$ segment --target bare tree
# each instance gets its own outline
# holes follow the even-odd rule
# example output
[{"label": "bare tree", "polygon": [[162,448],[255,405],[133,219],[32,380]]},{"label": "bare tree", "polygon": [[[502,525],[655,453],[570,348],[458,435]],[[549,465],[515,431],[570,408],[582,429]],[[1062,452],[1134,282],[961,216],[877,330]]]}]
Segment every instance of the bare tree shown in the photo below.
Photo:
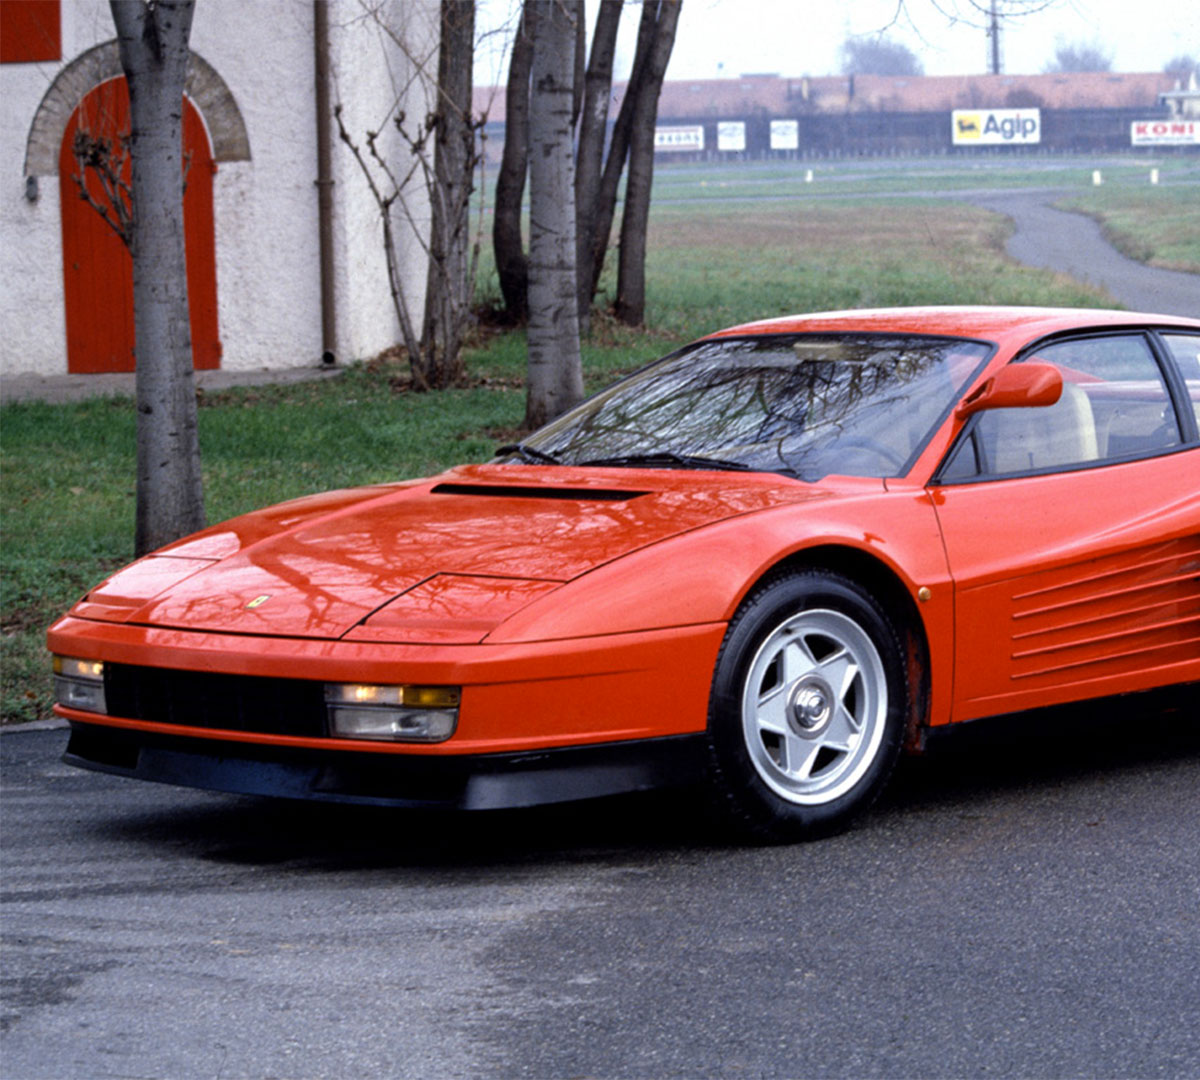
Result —
[{"label": "bare tree", "polygon": [[917,56],[906,46],[882,36],[873,36],[864,38],[847,38],[841,48],[843,74],[850,75],[917,76],[923,74],[923,66]]},{"label": "bare tree", "polygon": [[539,427],[582,399],[583,391],[577,311],[573,136],[576,36],[583,5],[576,0],[551,0],[540,7],[534,28],[529,117],[531,218],[530,223],[528,357],[526,426]]},{"label": "bare tree", "polygon": [[463,375],[461,351],[474,297],[474,262],[470,263],[470,204],[475,170],[481,159],[478,147],[478,125],[471,120],[475,18],[475,0],[441,0],[436,109],[428,122],[434,133],[434,181],[430,188],[432,216],[424,331],[422,342],[426,380],[434,387],[450,386]]},{"label": "bare tree", "polygon": [[592,47],[584,78],[582,108],[579,129],[576,170],[576,232],[579,315],[582,330],[586,333],[590,323],[590,311],[594,285],[591,269],[597,222],[598,204],[603,167],[617,34],[624,0],[601,0],[595,24]]},{"label": "bare tree", "polygon": [[589,303],[596,293],[605,262],[615,211],[620,180],[627,160],[634,129],[640,121],[637,112],[639,100],[638,88],[645,79],[657,24],[655,4],[643,5],[631,75],[611,133],[609,149],[594,204],[591,228],[591,254],[581,272],[590,279],[588,294]]},{"label": "bare tree", "polygon": [[[987,37],[988,69],[994,75],[1002,72],[1002,36],[1012,22],[1042,12],[1062,0],[927,0],[936,13],[950,24],[969,27],[984,31]],[[911,0],[896,0],[892,17],[887,24],[879,28],[880,35],[893,27],[903,24],[920,39],[924,41],[920,23],[925,20],[913,17]],[[911,74],[911,72],[870,72],[881,74]]]},{"label": "bare tree", "polygon": [[646,240],[653,175],[654,135],[657,116],[657,104],[673,45],[682,0],[644,0],[643,21],[648,20],[647,11],[651,11],[654,25],[648,32],[650,39],[645,66],[635,87],[629,89],[638,96],[633,109],[637,120],[631,132],[625,202],[622,218],[617,293],[614,309],[617,319],[630,326],[642,325],[645,312],[645,274]]},{"label": "bare tree", "polygon": [[[431,86],[435,108],[415,123],[400,106],[411,86],[396,87],[395,103],[387,118],[406,149],[400,161],[392,161],[380,145],[381,131],[368,131],[360,143],[346,128],[342,103],[333,109],[340,136],[356,160],[379,209],[390,292],[410,366],[413,382],[419,390],[452,386],[463,374],[461,351],[470,320],[480,240],[470,234],[470,203],[475,171],[480,165],[479,135],[487,117],[472,117],[472,69],[474,52],[475,0],[441,0],[437,72],[433,75],[425,57],[417,55],[399,30],[382,22],[377,7],[363,6],[411,65],[415,79]],[[421,244],[428,261],[423,320],[418,324],[404,290],[397,244],[397,218]],[[427,240],[411,201],[419,191],[429,199],[431,222]]]},{"label": "bare tree", "polygon": [[1164,65],[1164,72],[1175,77],[1183,87],[1187,87],[1191,78],[1200,79],[1200,61],[1193,54],[1181,54],[1174,57]]},{"label": "bare tree", "polygon": [[1054,57],[1045,67],[1045,73],[1104,72],[1111,71],[1113,56],[1098,43],[1066,42],[1060,40],[1057,44]]},{"label": "bare tree", "polygon": [[129,154],[132,174],[127,191],[116,188],[111,202],[119,230],[132,255],[136,370],[137,458],[135,551],[139,556],[204,526],[205,521],[184,251],[182,152],[182,109],[194,0],[110,0],[122,67],[128,83],[130,99]]},{"label": "bare tree", "polygon": [[528,264],[522,236],[521,217],[528,161],[530,72],[532,68],[534,41],[533,37],[538,5],[527,1],[523,6],[521,19],[513,42],[506,91],[505,143],[495,191],[493,243],[496,266],[506,310],[513,321],[524,321],[528,310]]},{"label": "bare tree", "polygon": [[[672,46],[682,0],[647,0],[643,7],[632,71],[604,153],[613,71],[616,34],[622,8],[621,0],[600,0],[590,56],[585,70],[576,56],[575,108],[580,116],[576,180],[576,233],[580,320],[585,326],[606,258],[620,184],[635,131],[641,132],[643,145],[650,146],[650,168],[659,89]],[[549,8],[547,0],[525,0],[522,24],[514,43],[506,97],[507,109],[504,158],[496,192],[495,257],[509,315],[517,319],[529,308],[522,287],[523,252],[521,247],[520,204],[529,139],[527,115],[533,20]],[[631,295],[637,291],[636,277],[643,273],[644,258],[637,263],[637,273],[627,279]],[[644,222],[640,241],[630,247],[644,251]],[[633,230],[639,215],[636,211],[629,227]]]}]

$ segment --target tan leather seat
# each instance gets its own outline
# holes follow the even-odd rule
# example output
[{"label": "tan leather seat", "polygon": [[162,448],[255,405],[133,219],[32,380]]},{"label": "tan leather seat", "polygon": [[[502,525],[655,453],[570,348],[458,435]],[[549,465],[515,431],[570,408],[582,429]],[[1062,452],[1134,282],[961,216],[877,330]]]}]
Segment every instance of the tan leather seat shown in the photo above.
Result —
[{"label": "tan leather seat", "polygon": [[998,473],[1014,473],[1063,466],[1097,459],[1099,455],[1096,428],[1092,408],[1086,395],[1076,384],[1064,383],[1062,396],[1054,406],[1005,409],[995,411],[989,450],[992,469]]}]

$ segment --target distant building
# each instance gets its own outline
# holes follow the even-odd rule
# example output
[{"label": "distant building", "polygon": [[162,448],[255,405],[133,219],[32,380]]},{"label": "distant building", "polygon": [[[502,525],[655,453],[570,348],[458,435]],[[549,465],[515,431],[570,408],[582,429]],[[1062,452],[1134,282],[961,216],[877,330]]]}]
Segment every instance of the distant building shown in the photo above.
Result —
[{"label": "distant building", "polygon": [[1173,76],[1162,74],[1075,73],[1030,75],[890,76],[865,75],[786,78],[775,75],[744,76],[739,79],[665,82],[659,105],[660,118],[669,119],[705,116],[732,118],[756,113],[782,117],[798,114],[834,114],[876,112],[907,113],[946,113],[955,109],[1037,107],[1051,110],[1144,108],[1155,105],[1158,93],[1173,86]]},{"label": "distant building", "polygon": [[1186,86],[1180,85],[1171,90],[1165,91],[1159,94],[1159,100],[1167,109],[1172,117],[1200,117],[1200,82],[1197,78],[1197,74],[1193,71]]},{"label": "distant building", "polygon": [[[185,205],[193,332],[197,366],[244,369],[313,366],[322,358],[322,298],[331,305],[336,328],[333,351],[340,360],[375,354],[400,338],[390,298],[376,205],[351,155],[332,132],[332,271],[323,281],[319,253],[314,3],[264,5],[237,0],[204,0],[196,6],[191,39],[193,61],[186,94],[185,137],[190,157]],[[78,123],[119,124],[124,98],[112,18],[106,0],[0,0],[0,318],[5,331],[0,374],[132,369],[132,332],[129,257],[95,212],[79,198],[71,142]],[[344,103],[348,129],[361,136],[378,125],[399,93],[410,115],[424,115],[429,105],[409,62],[357,3],[332,0],[327,44],[334,103]],[[385,0],[372,6],[405,34],[412,55],[437,58],[437,0]],[[419,242],[408,236],[401,261],[418,310],[426,265]],[[387,128],[381,136],[386,154],[403,153]],[[418,198],[415,208],[419,226],[427,220],[427,204]]]}]

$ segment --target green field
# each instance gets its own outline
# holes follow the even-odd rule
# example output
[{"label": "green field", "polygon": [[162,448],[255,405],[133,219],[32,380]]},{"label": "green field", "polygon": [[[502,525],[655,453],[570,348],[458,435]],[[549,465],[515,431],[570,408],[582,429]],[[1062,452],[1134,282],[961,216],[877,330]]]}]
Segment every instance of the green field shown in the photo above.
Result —
[{"label": "green field", "polygon": [[[1106,306],[1108,295],[1053,273],[1016,266],[1002,253],[1008,228],[1002,219],[964,203],[917,197],[911,192],[1032,183],[1029,170],[1006,159],[978,168],[947,161],[817,167],[810,185],[800,165],[659,169],[651,224],[647,329],[633,332],[598,314],[584,351],[589,387],[596,386],[694,337],[731,323],[789,312],[898,304],[999,303]],[[480,332],[467,358],[472,385],[438,394],[409,393],[402,369],[379,362],[357,364],[336,379],[290,386],[236,390],[202,396],[200,427],[209,520],[214,522],[252,508],[314,491],[434,473],[455,462],[483,460],[518,431],[523,415],[524,336],[520,331]],[[45,627],[82,592],[132,556],[134,415],[127,399],[98,399],[73,405],[12,404],[0,412],[0,719],[9,723],[49,714],[49,675],[43,641]],[[1120,165],[1102,192],[1093,192],[1086,162],[1047,162],[1041,171],[1074,190],[1082,208],[1106,216],[1154,261],[1195,258],[1200,212],[1194,165],[1180,159],[1163,165],[1164,184],[1144,203],[1143,163]],[[494,303],[499,289],[485,259],[480,282],[481,301]],[[1190,235],[1181,257],[1173,244]]]}]

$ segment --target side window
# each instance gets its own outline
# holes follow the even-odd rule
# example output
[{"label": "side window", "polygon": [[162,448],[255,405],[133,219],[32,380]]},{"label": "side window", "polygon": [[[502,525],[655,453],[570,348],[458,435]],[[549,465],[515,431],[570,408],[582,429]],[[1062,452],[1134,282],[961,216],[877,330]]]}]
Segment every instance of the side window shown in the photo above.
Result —
[{"label": "side window", "polygon": [[1185,382],[1198,427],[1200,429],[1200,335],[1178,334],[1164,334],[1163,338],[1167,345]]},{"label": "side window", "polygon": [[1053,407],[1001,408],[980,413],[972,433],[959,446],[941,476],[949,481],[1079,467],[1158,453],[1182,443],[1180,428],[1163,376],[1144,336],[1125,335],[1060,342],[1047,346],[1025,359],[1057,366],[1065,382],[1060,400]]}]

